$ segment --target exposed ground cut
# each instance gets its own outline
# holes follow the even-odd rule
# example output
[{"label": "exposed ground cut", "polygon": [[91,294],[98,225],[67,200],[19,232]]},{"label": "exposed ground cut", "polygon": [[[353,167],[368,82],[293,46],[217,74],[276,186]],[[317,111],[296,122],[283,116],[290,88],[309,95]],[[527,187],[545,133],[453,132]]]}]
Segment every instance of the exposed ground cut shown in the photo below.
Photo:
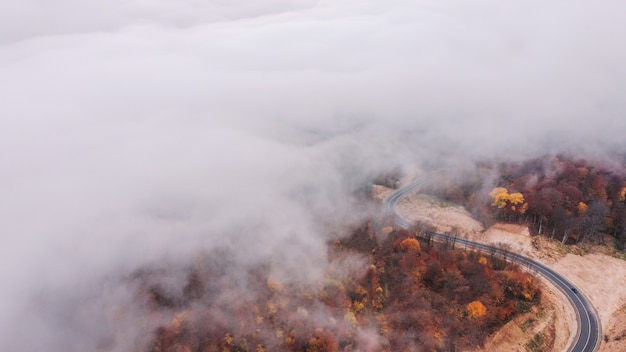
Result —
[{"label": "exposed ground cut", "polygon": [[575,319],[574,312],[565,301],[565,298],[561,292],[552,290],[544,284],[541,308],[537,308],[530,312],[518,317],[510,322],[490,337],[484,347],[476,352],[522,351],[560,351],[565,349],[573,338],[573,334],[570,333],[571,326],[570,322]]}]

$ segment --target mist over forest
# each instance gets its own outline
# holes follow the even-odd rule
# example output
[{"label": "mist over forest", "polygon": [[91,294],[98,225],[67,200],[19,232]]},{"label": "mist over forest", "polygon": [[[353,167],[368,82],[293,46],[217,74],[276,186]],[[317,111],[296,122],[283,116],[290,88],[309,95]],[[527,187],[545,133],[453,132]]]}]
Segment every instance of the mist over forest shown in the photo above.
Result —
[{"label": "mist over forest", "polygon": [[[320,279],[328,268],[327,243],[338,236],[331,228],[358,224],[375,210],[358,196],[374,179],[393,170],[408,179],[431,170],[447,170],[459,179],[475,171],[477,160],[517,160],[558,153],[623,165],[626,97],[626,26],[622,19],[626,6],[622,1],[434,1],[273,0],[235,1],[152,0],[148,1],[11,0],[0,2],[0,270],[0,349],[19,351],[132,351],[142,331],[146,308],[136,304],[134,274],[155,267],[181,268],[217,252],[226,253],[229,287],[246,288],[247,270],[261,264],[282,283],[307,285]],[[163,274],[164,285],[176,290],[184,279],[174,269]]]}]

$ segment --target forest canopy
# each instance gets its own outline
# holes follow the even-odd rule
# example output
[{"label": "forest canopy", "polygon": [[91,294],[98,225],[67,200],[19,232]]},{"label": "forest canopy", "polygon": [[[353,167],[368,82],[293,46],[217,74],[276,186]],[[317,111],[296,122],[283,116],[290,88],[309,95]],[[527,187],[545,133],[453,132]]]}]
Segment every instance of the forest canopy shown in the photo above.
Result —
[{"label": "forest canopy", "polygon": [[343,351],[448,351],[482,345],[486,337],[521,312],[526,312],[539,302],[541,292],[535,279],[517,267],[496,256],[439,245],[417,238],[414,231],[396,229],[384,237],[377,229],[381,225],[372,220],[357,228],[344,238],[329,243],[327,269],[323,279],[313,284],[305,285],[281,281],[270,273],[267,267],[261,265],[237,271],[246,273],[238,278],[230,276],[231,269],[225,253],[212,253],[185,270],[188,278],[177,287],[167,286],[162,272],[151,270],[139,273],[132,279],[139,283],[138,296],[150,310],[152,338],[145,350],[156,352],[183,351],[297,351],[316,352]]},{"label": "forest canopy", "polygon": [[[487,224],[497,221],[518,222],[527,223],[535,234],[547,236],[565,243],[578,243],[584,245],[587,241],[601,240],[605,237],[597,236],[603,233],[612,237],[617,248],[623,250],[626,245],[626,164],[625,160],[596,161],[562,155],[540,157],[517,162],[481,163],[476,174],[461,179],[433,186],[428,190],[444,198],[464,205],[479,219]],[[487,185],[487,180],[491,181],[491,185]]]}]

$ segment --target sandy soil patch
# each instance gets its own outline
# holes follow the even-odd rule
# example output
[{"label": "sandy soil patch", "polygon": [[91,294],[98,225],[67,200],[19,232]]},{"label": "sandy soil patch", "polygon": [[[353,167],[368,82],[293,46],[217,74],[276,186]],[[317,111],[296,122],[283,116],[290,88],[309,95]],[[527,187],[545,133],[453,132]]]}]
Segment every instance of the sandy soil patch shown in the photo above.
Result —
[{"label": "sandy soil patch", "polygon": [[374,199],[378,199],[382,200],[394,191],[394,189],[379,185],[373,185],[372,188],[372,196]]},{"label": "sandy soil patch", "polygon": [[620,309],[613,313],[606,328],[603,331],[605,336],[600,351],[626,351],[626,305],[623,305]]},{"label": "sandy soil patch", "polygon": [[[566,277],[588,296],[598,313],[604,337],[599,351],[626,351],[626,288],[626,261],[601,253],[607,250],[590,248],[583,250],[576,247],[562,245],[557,241],[551,241],[544,237],[531,237],[526,227],[514,224],[497,224],[486,230],[462,207],[444,202],[432,196],[416,194],[402,200],[398,205],[398,211],[405,218],[412,221],[418,220],[430,222],[441,232],[448,232],[454,227],[460,228],[463,237],[490,244],[506,243],[511,249],[547,264]],[[544,306],[546,320],[542,322],[536,321],[537,326],[544,326],[543,337],[553,341],[553,345],[545,351],[561,351],[567,346],[572,334],[573,312],[562,293],[546,286]],[[527,327],[522,332],[523,316],[508,324],[488,341],[484,351],[525,351],[529,336]],[[382,199],[394,190],[381,188],[377,190],[377,199]]]},{"label": "sandy soil patch", "polygon": [[445,233],[450,231],[455,227],[461,230],[462,236],[467,236],[483,232],[483,227],[481,223],[473,219],[469,213],[461,206],[451,204],[429,195],[415,194],[400,200],[397,207],[399,214],[409,221],[426,221],[431,223],[436,227],[437,231]]},{"label": "sandy soil patch", "polygon": [[512,251],[528,256],[534,256],[533,250],[532,239],[527,227],[519,225],[497,223],[482,233],[475,233],[470,236],[472,240],[492,244],[504,244]]}]

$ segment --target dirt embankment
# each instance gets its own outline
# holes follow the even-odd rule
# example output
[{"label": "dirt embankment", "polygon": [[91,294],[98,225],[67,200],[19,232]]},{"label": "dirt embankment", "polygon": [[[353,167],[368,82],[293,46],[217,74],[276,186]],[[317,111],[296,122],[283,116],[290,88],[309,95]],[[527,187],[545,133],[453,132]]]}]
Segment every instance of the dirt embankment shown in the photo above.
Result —
[{"label": "dirt embankment", "polygon": [[551,290],[544,285],[541,306],[526,314],[522,315],[511,321],[489,338],[484,347],[479,352],[518,351],[561,351],[566,349],[574,338],[571,323],[575,318],[575,313],[568,304],[563,294],[557,290]]},{"label": "dirt embankment", "polygon": [[[461,230],[461,236],[473,240],[491,244],[505,243],[513,250],[547,264],[570,280],[586,294],[597,311],[601,323],[603,338],[599,351],[626,351],[626,261],[612,256],[605,248],[589,246],[584,250],[570,246],[563,246],[557,241],[551,241],[543,237],[531,237],[526,227],[513,224],[498,224],[486,229],[462,207],[444,202],[433,196],[416,194],[402,200],[398,205],[398,212],[408,220],[420,220],[430,222],[442,233],[449,232],[455,227]],[[561,351],[566,348],[573,337],[575,315],[561,291],[556,290],[548,283],[544,283],[543,307],[539,310],[519,317],[508,324],[489,339],[483,351]],[[372,196],[381,200],[394,190],[375,185]]]}]

